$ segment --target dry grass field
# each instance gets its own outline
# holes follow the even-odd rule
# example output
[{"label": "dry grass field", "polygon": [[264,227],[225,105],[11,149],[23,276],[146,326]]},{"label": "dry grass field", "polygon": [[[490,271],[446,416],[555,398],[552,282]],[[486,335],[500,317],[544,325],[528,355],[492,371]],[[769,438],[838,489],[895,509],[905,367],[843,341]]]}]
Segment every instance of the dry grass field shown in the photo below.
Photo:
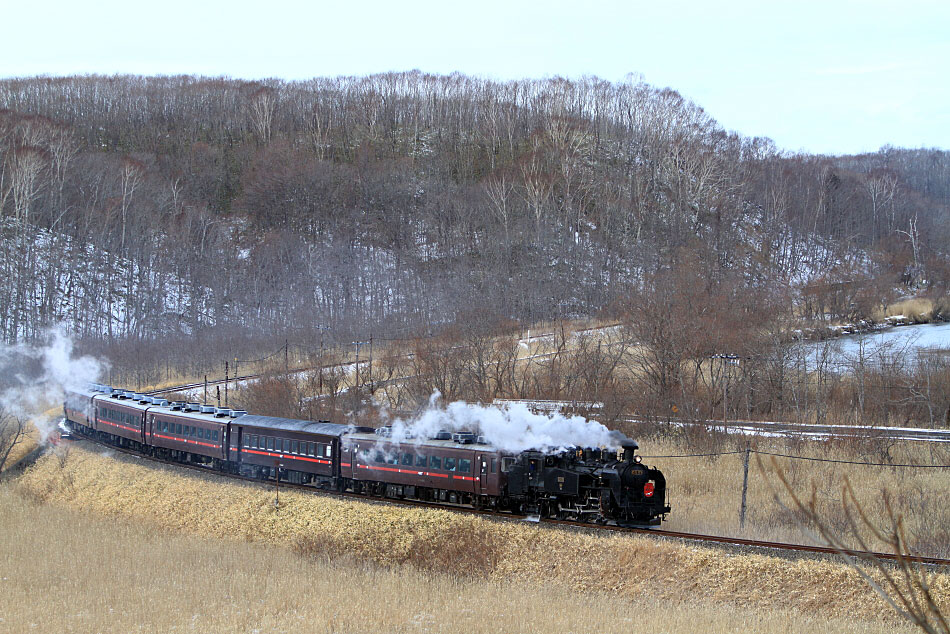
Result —
[{"label": "dry grass field", "polygon": [[[895,509],[903,518],[911,545],[922,555],[950,558],[950,507],[945,503],[946,492],[950,487],[950,469],[882,467],[777,458],[752,455],[750,462],[746,525],[743,531],[739,526],[744,455],[740,454],[685,458],[646,458],[645,462],[660,468],[667,477],[673,510],[666,527],[676,530],[800,543],[817,543],[808,526],[802,527],[800,514],[787,507],[788,498],[774,472],[780,468],[799,494],[809,496],[813,486],[817,493],[817,511],[836,528],[845,530],[845,519],[842,509],[842,484],[847,478],[869,516],[880,526],[886,524],[885,496],[889,497]],[[880,463],[889,458],[895,464],[950,464],[950,449],[938,443],[865,441],[853,442],[788,441],[775,438],[755,439],[755,448],[762,451],[817,459]],[[647,456],[662,456],[744,449],[745,438],[735,438],[720,444],[698,435],[688,440],[663,438],[645,439],[633,429],[629,433],[640,440],[641,452]],[[875,543],[868,530],[860,534],[876,548],[884,547]],[[776,500],[775,492],[783,494]]]},{"label": "dry grass field", "polygon": [[245,542],[214,535],[195,535],[124,518],[106,519],[30,501],[3,486],[0,495],[0,632],[216,632],[239,633],[288,632],[695,632],[844,632],[848,633],[907,632],[904,627],[777,608],[763,609],[681,596],[671,600],[666,591],[626,598],[611,592],[579,591],[563,581],[543,584],[502,578],[484,579],[401,567],[381,567],[343,555],[307,556],[278,545]]},{"label": "dry grass field", "polygon": [[[314,581],[338,575],[367,575],[374,583],[398,585],[405,578],[403,594],[395,593],[398,606],[387,606],[388,595],[375,595],[381,611],[406,619],[420,613],[435,615],[431,631],[441,631],[441,612],[426,607],[432,602],[406,603],[412,594],[452,595],[454,626],[479,623],[480,631],[492,631],[494,615],[519,613],[525,605],[549,605],[536,614],[537,631],[606,631],[634,627],[659,631],[691,631],[697,622],[709,623],[708,631],[787,631],[790,622],[807,631],[893,631],[895,616],[855,573],[834,559],[783,556],[685,544],[646,537],[574,529],[558,530],[517,522],[500,522],[434,509],[405,508],[283,490],[280,509],[273,508],[274,488],[220,480],[212,475],[180,471],[122,455],[110,456],[74,445],[67,457],[47,455],[15,483],[18,496],[86,513],[83,517],[109,516],[119,525],[134,519],[148,521],[148,534],[180,544],[175,548],[195,548],[188,539],[214,539],[244,553],[268,552],[268,548],[289,547],[322,571],[302,586],[312,598]],[[603,606],[604,617],[615,621],[572,620],[575,605]],[[932,581],[943,606],[950,607],[950,576],[939,574]],[[258,556],[209,556],[204,565],[229,567]],[[338,594],[353,595],[340,588],[362,588],[368,581],[329,582]],[[392,631],[424,629],[404,620],[383,628]],[[264,573],[253,593],[268,593],[273,584]],[[214,606],[222,593],[215,587],[208,597]],[[465,593],[486,597],[478,602],[464,601]],[[184,586],[173,574],[167,583],[176,589]],[[303,607],[287,607],[288,615],[300,614]],[[302,568],[300,563],[283,566],[292,572]],[[6,497],[4,506],[14,507],[15,497]],[[476,612],[467,616],[460,612],[462,605]],[[239,618],[264,618],[258,611]],[[529,622],[519,616],[518,629]],[[209,614],[193,607],[191,614]]]}]

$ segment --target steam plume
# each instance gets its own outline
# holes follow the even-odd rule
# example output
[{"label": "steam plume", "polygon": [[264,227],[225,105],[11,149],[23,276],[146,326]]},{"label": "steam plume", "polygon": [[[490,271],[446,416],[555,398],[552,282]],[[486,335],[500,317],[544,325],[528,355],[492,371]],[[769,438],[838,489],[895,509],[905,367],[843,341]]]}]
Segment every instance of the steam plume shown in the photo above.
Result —
[{"label": "steam plume", "polygon": [[515,453],[532,449],[552,454],[573,447],[599,447],[616,449],[626,442],[632,442],[622,433],[610,430],[600,423],[577,416],[533,414],[525,404],[511,404],[504,408],[471,404],[459,401],[441,407],[438,402],[441,395],[436,391],[430,398],[428,408],[412,420],[397,418],[391,422],[393,441],[419,443],[442,430],[456,431],[469,430],[484,436],[487,443],[503,451]]},{"label": "steam plume", "polygon": [[105,366],[103,362],[89,356],[75,357],[73,341],[62,326],[57,326],[46,332],[46,345],[0,345],[0,406],[12,415],[31,419],[39,430],[41,443],[45,443],[49,435],[55,428],[59,415],[46,415],[47,410],[61,406],[67,391],[85,388],[88,383],[97,381]]}]

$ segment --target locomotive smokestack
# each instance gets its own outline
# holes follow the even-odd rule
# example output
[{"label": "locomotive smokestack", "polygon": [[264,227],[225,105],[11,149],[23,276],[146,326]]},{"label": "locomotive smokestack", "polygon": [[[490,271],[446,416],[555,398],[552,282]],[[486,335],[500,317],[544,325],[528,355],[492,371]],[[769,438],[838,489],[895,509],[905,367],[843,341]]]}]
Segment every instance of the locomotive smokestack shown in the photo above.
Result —
[{"label": "locomotive smokestack", "polygon": [[634,451],[638,448],[638,444],[631,439],[627,438],[626,441],[622,442],[621,446],[623,450],[623,462],[632,462],[634,459]]}]

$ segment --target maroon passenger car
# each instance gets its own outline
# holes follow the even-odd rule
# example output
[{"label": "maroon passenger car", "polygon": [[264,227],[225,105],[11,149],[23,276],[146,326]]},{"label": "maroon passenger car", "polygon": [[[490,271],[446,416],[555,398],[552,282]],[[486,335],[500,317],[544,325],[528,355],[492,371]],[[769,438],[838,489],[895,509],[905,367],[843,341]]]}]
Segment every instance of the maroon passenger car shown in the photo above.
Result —
[{"label": "maroon passenger car", "polygon": [[173,457],[187,457],[190,462],[209,462],[222,464],[227,458],[227,445],[228,425],[232,420],[244,414],[244,412],[195,403],[174,402],[170,403],[164,402],[157,406],[149,409],[146,430],[147,441],[160,454],[168,454]]},{"label": "maroon passenger car", "polygon": [[279,470],[280,478],[296,483],[316,482],[327,487],[337,485],[340,474],[340,452],[341,438],[349,431],[371,429],[320,421],[309,421],[254,415],[246,415],[232,423],[229,450],[229,460],[237,463],[239,472],[246,475],[271,476]]},{"label": "maroon passenger car", "polygon": [[153,406],[153,399],[133,392],[117,390],[112,390],[111,394],[97,394],[92,399],[96,431],[116,436],[120,445],[135,447],[144,446],[145,442],[144,425],[146,409]]},{"label": "maroon passenger car", "polygon": [[367,487],[377,494],[393,497],[406,497],[454,503],[478,503],[485,496],[498,496],[502,489],[500,462],[502,458],[496,449],[460,435],[446,439],[417,439],[394,442],[386,436],[375,433],[347,433],[341,460],[341,473],[343,477],[352,479],[354,491]]}]

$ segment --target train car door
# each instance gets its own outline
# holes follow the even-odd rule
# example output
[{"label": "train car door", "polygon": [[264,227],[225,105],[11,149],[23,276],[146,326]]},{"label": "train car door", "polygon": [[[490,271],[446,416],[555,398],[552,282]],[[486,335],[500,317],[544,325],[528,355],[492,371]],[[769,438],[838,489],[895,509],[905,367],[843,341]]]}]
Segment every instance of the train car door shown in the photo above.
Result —
[{"label": "train car door", "polygon": [[478,485],[477,489],[479,493],[483,495],[488,494],[489,486],[489,462],[490,458],[486,454],[478,453],[476,459],[476,463],[478,471]]},{"label": "train car door", "polygon": [[242,449],[243,447],[243,426],[236,426],[236,434],[234,433],[235,429],[233,425],[230,439],[232,448],[236,448],[236,451],[231,452],[231,459],[235,461],[240,465],[242,463],[243,453]]}]

